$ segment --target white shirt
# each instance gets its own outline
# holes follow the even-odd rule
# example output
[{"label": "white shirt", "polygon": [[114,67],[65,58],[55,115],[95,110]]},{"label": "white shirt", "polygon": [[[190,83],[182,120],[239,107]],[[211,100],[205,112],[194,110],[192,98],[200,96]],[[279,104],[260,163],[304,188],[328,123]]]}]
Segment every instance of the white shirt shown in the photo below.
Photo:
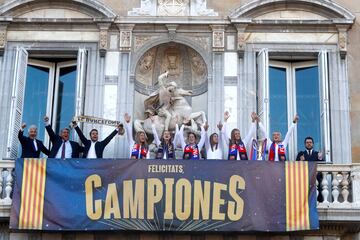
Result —
[{"label": "white shirt", "polygon": [[37,144],[36,139],[33,139],[33,143],[34,145],[35,151],[38,151],[38,147]]},{"label": "white shirt", "polygon": [[[291,136],[295,128],[296,124],[294,123],[292,123],[292,124],[289,128],[287,133],[283,141],[279,143],[275,143],[275,157],[274,161],[279,161],[278,152],[278,145],[281,144],[283,145],[283,148],[286,148],[289,142]],[[273,142],[269,139],[268,135],[263,124],[260,121],[259,125],[260,129],[267,140],[267,144],[266,148],[269,152],[269,150]]]},{"label": "white shirt", "polygon": [[[70,143],[69,140],[65,142],[65,158],[71,158],[72,156],[72,148]],[[61,158],[63,145],[64,145],[64,140],[58,151],[55,157],[56,158]]]},{"label": "white shirt", "polygon": [[95,147],[96,142],[91,141],[91,145],[88,152],[87,157],[89,159],[97,158],[96,154]]},{"label": "white shirt", "polygon": [[[242,140],[243,143],[246,148],[247,152],[248,151],[248,147],[254,136],[256,131],[256,122],[252,122],[251,125],[251,126],[246,136]],[[229,140],[231,137],[227,129],[227,125],[225,122],[223,127],[224,129],[224,136],[226,145],[229,146]],[[237,154],[237,160],[240,160],[240,154]]]},{"label": "white shirt", "polygon": [[[131,158],[133,148],[135,144],[135,142],[132,135],[132,125],[129,123],[125,122],[125,125],[127,137],[129,145],[129,157]],[[150,159],[150,151],[147,151],[146,159]],[[139,154],[138,158],[140,156],[140,152],[139,150]]]},{"label": "white shirt", "polygon": [[213,147],[213,149],[211,149],[210,141],[207,131],[206,133],[205,146],[207,153],[207,159],[215,159],[219,160],[223,159],[224,142],[223,140],[225,136],[224,135],[224,131],[220,131],[219,135],[218,136],[218,144],[217,148]]}]

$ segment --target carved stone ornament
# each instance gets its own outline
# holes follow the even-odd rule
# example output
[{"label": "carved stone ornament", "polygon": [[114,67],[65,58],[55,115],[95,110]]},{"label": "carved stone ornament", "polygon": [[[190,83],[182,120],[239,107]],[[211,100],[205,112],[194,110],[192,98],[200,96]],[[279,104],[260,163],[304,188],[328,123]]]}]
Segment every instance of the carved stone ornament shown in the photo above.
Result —
[{"label": "carved stone ornament", "polygon": [[188,16],[190,12],[189,0],[158,0],[157,11],[158,9],[158,15],[161,16]]},{"label": "carved stone ornament", "polygon": [[213,31],[213,47],[216,48],[224,48],[224,31]]},{"label": "carved stone ornament", "polygon": [[152,36],[135,36],[134,39],[134,49],[135,51],[142,47],[146,42],[151,40],[152,39],[156,37]]},{"label": "carved stone ornament", "polygon": [[6,44],[7,29],[7,25],[0,25],[0,56],[2,56],[5,50]]},{"label": "carved stone ornament", "polygon": [[125,31],[120,31],[120,50],[130,50],[131,48],[131,36],[132,32],[127,30]]},{"label": "carved stone ornament", "polygon": [[218,16],[218,13],[216,12],[212,9],[208,9],[207,6],[207,0],[192,0],[191,7],[191,15],[194,16]]},{"label": "carved stone ornament", "polygon": [[128,15],[131,16],[147,16],[154,15],[154,12],[156,11],[153,11],[155,3],[156,0],[141,0],[141,3],[140,8],[133,8],[133,10],[129,11],[128,10]]}]

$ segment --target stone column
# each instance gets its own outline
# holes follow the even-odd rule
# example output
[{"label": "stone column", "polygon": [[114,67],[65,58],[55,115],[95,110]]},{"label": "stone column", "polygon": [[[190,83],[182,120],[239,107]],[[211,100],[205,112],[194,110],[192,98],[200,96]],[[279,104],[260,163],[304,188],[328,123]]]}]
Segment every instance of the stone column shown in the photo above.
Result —
[{"label": "stone column", "polygon": [[225,36],[225,25],[211,25],[212,31],[212,36],[213,74],[213,78],[209,80],[208,87],[208,120],[210,127],[210,131],[216,131],[216,123],[223,120],[224,104],[224,58]]},{"label": "stone column", "polygon": [[358,165],[353,165],[351,171],[351,181],[352,191],[353,205],[354,209],[356,207],[360,207],[360,166]]},{"label": "stone column", "polygon": [[[120,118],[121,121],[123,121],[123,117],[125,113],[129,113],[133,118],[134,94],[134,84],[135,76],[130,76],[130,64],[132,44],[132,31],[134,27],[134,24],[117,24],[120,34],[119,46],[120,54],[120,60],[118,84],[118,95],[117,114]],[[116,156],[125,158],[129,157],[128,143],[124,136],[119,142],[118,147],[115,153]]]}]

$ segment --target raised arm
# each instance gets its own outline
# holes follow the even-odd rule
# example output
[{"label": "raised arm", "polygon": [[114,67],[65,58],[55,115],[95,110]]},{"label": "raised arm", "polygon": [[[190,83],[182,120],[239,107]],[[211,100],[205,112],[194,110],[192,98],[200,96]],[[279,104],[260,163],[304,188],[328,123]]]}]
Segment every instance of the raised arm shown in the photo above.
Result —
[{"label": "raised arm", "polygon": [[51,126],[49,122],[49,118],[46,116],[45,115],[44,120],[46,127],[45,127],[48,134],[50,138],[50,140],[54,145],[55,141],[60,137],[57,135],[56,135]]},{"label": "raised arm", "polygon": [[205,146],[206,150],[207,150],[211,149],[209,137],[208,132],[208,126],[207,121],[205,125],[204,124],[205,134]]},{"label": "raised arm", "polygon": [[20,130],[19,130],[18,134],[18,138],[21,144],[22,144],[24,143],[26,138],[24,136],[24,129],[26,128],[26,124],[24,123],[23,123]]},{"label": "raised arm", "polygon": [[222,122],[221,121],[217,124],[218,130],[219,128],[218,142],[218,146],[222,149],[224,149],[224,140],[223,131],[224,127],[223,129],[224,126]]},{"label": "raised arm", "polygon": [[130,115],[126,113],[124,117],[125,121],[125,126],[128,142],[130,147],[132,147],[135,143],[135,142],[132,135],[132,126],[130,122],[131,121],[131,117]]},{"label": "raised arm", "polygon": [[199,150],[201,150],[204,145],[206,136],[206,134],[205,130],[203,126],[201,126],[201,135],[198,145]]},{"label": "raised arm", "polygon": [[155,143],[157,146],[158,148],[161,144],[161,142],[159,138],[154,124],[151,125],[153,135],[154,137]]},{"label": "raised arm", "polygon": [[230,115],[228,111],[225,111],[224,114],[224,123],[222,129],[223,129],[222,134],[222,136],[226,145],[228,146],[229,145],[229,141],[228,130],[227,121],[230,117]]},{"label": "raised arm", "polygon": [[104,145],[104,146],[108,145],[113,138],[119,133],[119,127],[117,127],[109,136],[105,138],[102,142]]},{"label": "raised arm", "polygon": [[247,135],[246,136],[243,141],[245,145],[248,145],[254,136],[256,131],[256,126],[257,126],[256,122],[257,116],[255,112],[254,111],[251,115],[252,121],[251,126],[249,130]]},{"label": "raised arm", "polygon": [[79,137],[82,143],[84,144],[89,141],[84,135],[80,128],[78,126],[76,122],[74,121],[72,122],[74,127],[75,127],[75,130]]},{"label": "raised arm", "polygon": [[259,122],[259,126],[260,130],[261,131],[263,135],[267,140],[266,148],[269,149],[272,143],[272,140],[269,138],[265,128],[263,124],[261,123],[263,122]]},{"label": "raised arm", "polygon": [[186,125],[182,125],[178,133],[178,138],[181,144],[182,149],[183,151],[186,145],[186,143],[184,139],[183,130],[184,132],[184,126]]},{"label": "raised arm", "polygon": [[288,130],[283,142],[284,147],[286,147],[287,146],[291,136],[295,128],[296,124],[297,123],[299,119],[298,115],[295,115],[292,123]]}]

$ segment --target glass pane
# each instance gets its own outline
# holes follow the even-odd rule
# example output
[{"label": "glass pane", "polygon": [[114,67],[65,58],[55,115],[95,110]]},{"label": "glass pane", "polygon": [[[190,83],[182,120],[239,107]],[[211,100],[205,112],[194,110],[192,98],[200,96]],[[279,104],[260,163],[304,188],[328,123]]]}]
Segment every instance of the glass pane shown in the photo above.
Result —
[{"label": "glass pane", "polygon": [[228,130],[229,129],[237,128],[237,86],[224,86],[225,106],[224,105],[225,111],[229,111],[230,115],[230,117],[227,122],[228,126]]},{"label": "glass pane", "polygon": [[269,66],[269,93],[270,103],[269,101],[270,107],[270,131],[269,136],[271,139],[271,133],[275,131],[281,132],[283,139],[288,130],[287,109],[287,95],[286,72],[286,68],[281,68]]},{"label": "glass pane", "polygon": [[26,123],[29,128],[31,124],[32,125],[36,125],[38,128],[38,138],[44,141],[44,135],[45,131],[43,122],[43,118],[46,114],[47,101],[48,97],[49,70],[48,68],[29,65],[27,67],[27,71],[25,89],[25,95],[23,113],[23,117],[22,121]]},{"label": "glass pane", "polygon": [[56,127],[56,132],[58,132],[62,129],[69,126],[72,119],[75,114],[75,106],[76,100],[75,102],[76,88],[76,66],[71,66],[67,67],[60,68],[59,80],[58,95],[57,110]]},{"label": "glass pane", "polygon": [[297,68],[295,72],[296,82],[296,105],[297,112],[300,116],[300,120],[297,127],[297,144],[298,150],[304,149],[304,141],[305,137],[309,136],[313,137],[314,141],[314,149],[319,150],[321,146],[320,112],[319,80],[318,77],[318,66],[312,66],[314,67]]}]

